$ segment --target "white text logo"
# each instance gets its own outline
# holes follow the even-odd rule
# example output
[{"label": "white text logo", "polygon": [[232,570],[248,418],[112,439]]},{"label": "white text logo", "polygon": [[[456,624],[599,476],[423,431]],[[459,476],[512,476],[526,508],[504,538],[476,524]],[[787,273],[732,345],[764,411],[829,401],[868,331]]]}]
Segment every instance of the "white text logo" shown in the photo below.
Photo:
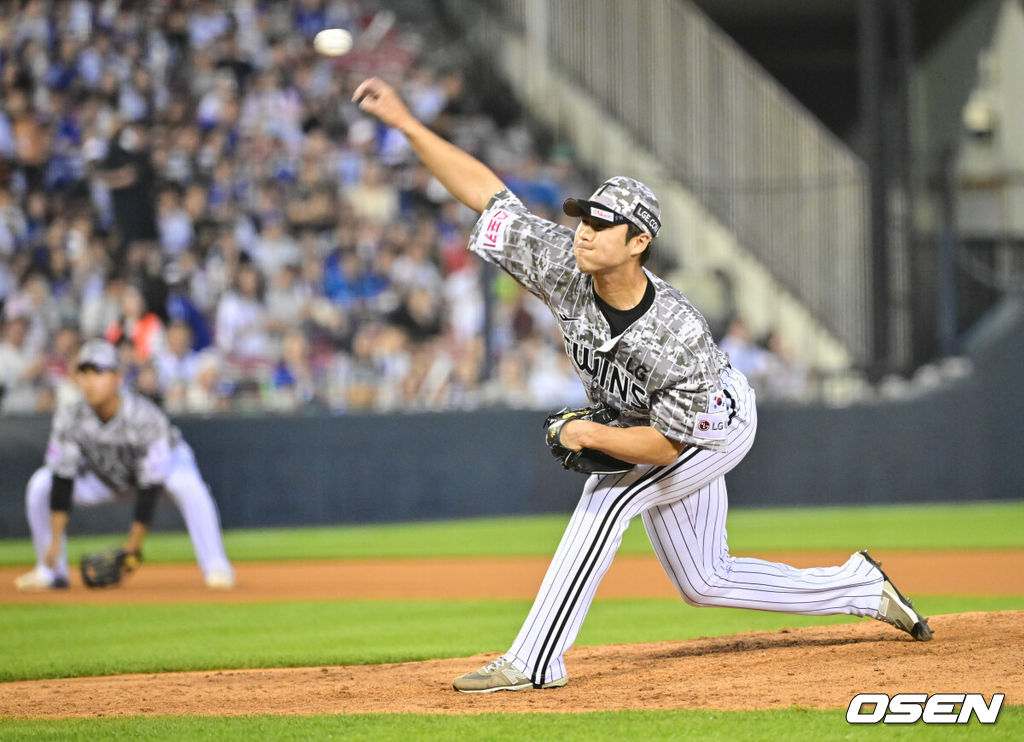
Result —
[{"label": "white text logo", "polygon": [[973,712],[981,724],[993,724],[997,719],[1005,694],[995,693],[987,704],[982,694],[942,693],[930,695],[922,693],[905,693],[892,696],[880,693],[865,693],[857,695],[851,700],[846,717],[849,724],[874,724],[880,722],[888,724],[911,724],[921,721],[926,724],[967,724]]}]

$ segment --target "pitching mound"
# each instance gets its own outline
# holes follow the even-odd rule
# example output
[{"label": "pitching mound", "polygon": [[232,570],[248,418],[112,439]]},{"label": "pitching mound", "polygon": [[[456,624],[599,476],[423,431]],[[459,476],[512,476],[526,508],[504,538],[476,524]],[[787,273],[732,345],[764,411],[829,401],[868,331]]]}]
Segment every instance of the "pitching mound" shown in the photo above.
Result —
[{"label": "pitching mound", "polygon": [[5,683],[0,701],[0,717],[86,717],[137,715],[214,715],[397,712],[445,713],[590,711],[630,709],[766,709],[796,706],[844,710],[853,696],[862,692],[958,691],[1006,694],[1006,705],[1024,703],[1024,610],[938,616],[931,619],[935,640],[922,644],[879,622],[866,620],[855,624],[752,633],[687,641],[575,648],[566,657],[572,680],[565,689],[465,695],[451,691],[450,678],[477,668],[494,656],[385,665],[178,673]]}]

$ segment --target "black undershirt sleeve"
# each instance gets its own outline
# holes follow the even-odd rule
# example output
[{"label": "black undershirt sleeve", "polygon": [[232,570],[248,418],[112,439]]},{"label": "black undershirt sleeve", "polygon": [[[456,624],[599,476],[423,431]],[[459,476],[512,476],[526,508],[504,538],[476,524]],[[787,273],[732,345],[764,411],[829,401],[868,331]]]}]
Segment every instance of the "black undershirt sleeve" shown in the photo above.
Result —
[{"label": "black undershirt sleeve", "polygon": [[157,496],[161,490],[160,486],[155,486],[142,489],[138,493],[135,504],[134,519],[137,522],[148,525],[152,518]]},{"label": "black undershirt sleeve", "polygon": [[50,511],[69,512],[71,508],[73,485],[73,479],[55,476],[52,479],[50,498]]}]

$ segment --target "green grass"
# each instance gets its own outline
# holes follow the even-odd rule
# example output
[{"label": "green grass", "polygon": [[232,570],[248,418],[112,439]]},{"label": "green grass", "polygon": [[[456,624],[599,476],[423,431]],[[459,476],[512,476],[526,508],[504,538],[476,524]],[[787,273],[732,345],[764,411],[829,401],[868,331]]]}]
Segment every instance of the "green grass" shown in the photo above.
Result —
[{"label": "green grass", "polygon": [[974,719],[969,726],[941,727],[877,725],[858,727],[847,725],[843,712],[796,709],[770,711],[722,712],[694,711],[609,712],[574,714],[485,714],[458,716],[407,714],[371,714],[319,716],[181,717],[146,717],[57,721],[0,719],[0,740],[60,740],[64,742],[90,742],[94,740],[236,740],[240,739],[313,740],[343,739],[349,742],[408,742],[412,740],[491,740],[588,742],[592,740],[701,740],[705,742],[743,742],[757,740],[786,740],[790,742],[818,742],[836,740],[915,740],[922,739],[1003,740],[1024,738],[1024,707],[1003,707],[995,725],[981,725]]},{"label": "green grass", "polygon": [[[731,510],[727,525],[732,551],[741,554],[772,550],[855,550],[868,547],[874,550],[1024,548],[1024,502],[983,504]],[[237,561],[444,556],[497,556],[550,555],[556,547],[568,518],[564,515],[386,525],[228,531],[225,536],[227,551]],[[183,532],[152,534],[147,542],[146,557],[149,562],[187,562],[193,558],[190,543]],[[0,565],[26,565],[35,560],[28,539],[0,540]],[[71,537],[68,550],[72,557],[116,543],[122,536],[114,535]],[[638,519],[628,528],[620,554],[650,554],[650,547]]]},{"label": "green grass", "polygon": [[[529,610],[529,601],[315,601],[294,603],[161,605],[4,605],[0,618],[0,680],[196,670],[386,663],[504,651]],[[831,624],[863,620],[844,616],[816,617],[725,609],[697,609],[673,599],[620,599],[596,601],[576,644],[589,645],[677,640],[755,630]],[[915,596],[917,605],[927,614],[1024,608],[1024,597],[965,597]]]},{"label": "green grass", "polygon": [[[529,601],[363,601],[237,604],[214,603],[142,605],[2,605],[0,613],[0,681],[135,672],[382,663],[503,651],[528,611]],[[964,727],[882,726],[850,727],[841,711],[786,710],[767,712],[668,711],[514,715],[486,714],[460,716],[397,714],[315,716],[159,717],[59,720],[0,720],[0,740],[142,740],[331,739],[362,740],[591,740],[821,740],[1024,739],[1024,707],[1004,707],[997,725]],[[1024,503],[951,506],[733,510],[728,525],[732,550],[740,554],[774,550],[822,550],[989,549],[1024,548]],[[229,552],[237,561],[496,555],[551,555],[568,518],[556,516],[358,527],[229,531],[225,536]],[[695,609],[673,599],[597,600],[580,635],[577,645],[660,641],[862,620],[845,617],[812,617],[723,609]],[[1024,597],[913,596],[925,614],[1024,608]],[[183,533],[155,533],[147,544],[147,560],[154,562],[191,562],[191,546]],[[0,565],[30,564],[32,547],[24,539],[0,541]],[[71,557],[116,541],[120,536],[73,536]],[[651,551],[637,522],[626,533],[622,553],[639,554]]]}]

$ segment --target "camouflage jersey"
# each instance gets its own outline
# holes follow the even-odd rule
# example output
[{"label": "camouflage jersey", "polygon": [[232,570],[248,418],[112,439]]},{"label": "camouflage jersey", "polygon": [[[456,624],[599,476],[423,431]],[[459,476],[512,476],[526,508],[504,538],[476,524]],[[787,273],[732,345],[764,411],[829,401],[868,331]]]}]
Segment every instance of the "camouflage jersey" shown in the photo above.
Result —
[{"label": "camouflage jersey", "polygon": [[499,266],[550,307],[563,337],[567,353],[586,390],[590,403],[608,405],[621,411],[619,422],[624,426],[650,425],[672,440],[715,451],[727,451],[727,428],[735,412],[730,387],[743,383],[743,376],[730,370],[727,357],[715,344],[703,317],[679,291],[646,270],[656,292],[650,309],[617,337],[612,337],[610,326],[596,303],[592,277],[578,270],[573,249],[573,230],[529,213],[521,201],[507,189],[495,194],[476,224],[470,238],[469,249]]},{"label": "camouflage jersey", "polygon": [[170,471],[171,453],[182,439],[179,431],[159,408],[148,399],[131,391],[120,391],[121,401],[117,414],[106,422],[102,422],[89,405],[81,399],[58,410],[55,415],[45,457],[47,467],[57,476],[71,479],[90,470],[116,493],[128,493],[164,483]]}]

